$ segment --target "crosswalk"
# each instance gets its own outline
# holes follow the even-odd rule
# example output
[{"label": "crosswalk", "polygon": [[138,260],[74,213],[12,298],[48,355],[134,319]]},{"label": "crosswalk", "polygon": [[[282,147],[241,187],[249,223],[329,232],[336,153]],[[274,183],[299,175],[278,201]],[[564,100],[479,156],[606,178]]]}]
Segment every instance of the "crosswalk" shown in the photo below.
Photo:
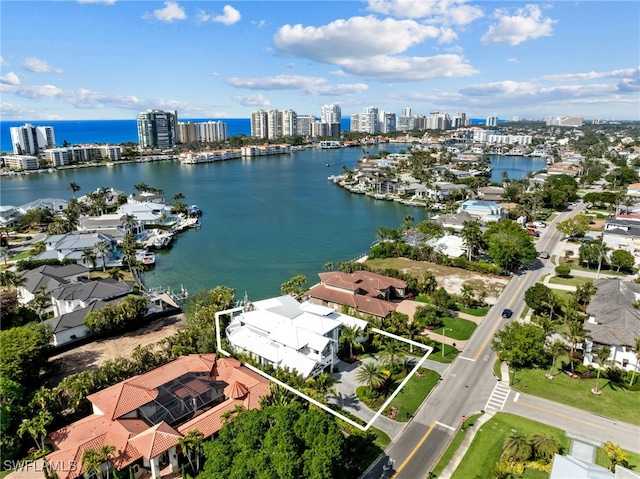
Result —
[{"label": "crosswalk", "polygon": [[485,411],[491,410],[496,411],[501,411],[506,403],[509,396],[511,390],[507,384],[501,381],[497,381],[495,386],[487,403],[485,407]]}]

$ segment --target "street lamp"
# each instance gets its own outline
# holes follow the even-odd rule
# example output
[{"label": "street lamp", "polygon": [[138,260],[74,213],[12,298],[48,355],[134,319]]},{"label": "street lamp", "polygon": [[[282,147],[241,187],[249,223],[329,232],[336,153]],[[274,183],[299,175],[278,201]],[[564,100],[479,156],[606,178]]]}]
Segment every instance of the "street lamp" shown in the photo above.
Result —
[{"label": "street lamp", "polygon": [[442,349],[442,357],[444,357],[445,342],[444,341],[446,338],[446,330],[452,331],[452,328],[449,328],[443,327],[443,332]]}]

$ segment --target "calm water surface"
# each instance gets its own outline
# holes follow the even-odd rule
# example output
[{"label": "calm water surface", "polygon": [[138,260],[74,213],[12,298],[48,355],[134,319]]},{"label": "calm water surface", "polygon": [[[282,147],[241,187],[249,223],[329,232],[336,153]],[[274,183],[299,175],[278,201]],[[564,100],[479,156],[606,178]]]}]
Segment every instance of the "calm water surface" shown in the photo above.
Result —
[{"label": "calm water surface", "polygon": [[[191,293],[221,285],[232,287],[240,298],[246,291],[252,300],[262,299],[279,293],[281,284],[297,274],[304,274],[313,285],[324,263],[351,260],[367,252],[375,237],[378,226],[398,227],[408,214],[418,222],[430,217],[431,213],[423,208],[411,207],[352,194],[328,181],[327,176],[339,173],[342,165],[352,168],[361,156],[361,149],[355,148],[334,150],[306,150],[288,155],[196,165],[181,165],[177,162],[131,163],[98,168],[83,168],[0,179],[0,202],[5,205],[21,205],[39,198],[70,198],[69,183],[74,182],[81,186],[80,196],[105,185],[131,194],[134,185],[141,182],[164,190],[168,202],[175,193],[184,193],[186,204],[197,204],[203,211],[202,226],[179,234],[171,249],[158,252],[156,267],[143,275],[147,286],[178,291],[183,287]],[[503,164],[512,179],[541,168],[539,159],[515,158],[511,166]],[[404,146],[387,145],[384,149],[395,152]],[[368,148],[369,153],[376,153],[376,148]],[[493,174],[500,178],[500,170]]]}]

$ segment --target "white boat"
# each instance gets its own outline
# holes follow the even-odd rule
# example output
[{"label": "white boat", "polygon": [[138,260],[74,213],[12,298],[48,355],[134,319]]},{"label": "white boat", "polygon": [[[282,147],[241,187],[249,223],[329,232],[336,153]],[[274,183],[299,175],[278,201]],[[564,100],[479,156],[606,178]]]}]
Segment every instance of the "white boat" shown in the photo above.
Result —
[{"label": "white boat", "polygon": [[136,259],[141,262],[145,265],[147,266],[154,265],[156,260],[155,255],[156,254],[145,249],[143,250],[137,250],[136,253]]}]

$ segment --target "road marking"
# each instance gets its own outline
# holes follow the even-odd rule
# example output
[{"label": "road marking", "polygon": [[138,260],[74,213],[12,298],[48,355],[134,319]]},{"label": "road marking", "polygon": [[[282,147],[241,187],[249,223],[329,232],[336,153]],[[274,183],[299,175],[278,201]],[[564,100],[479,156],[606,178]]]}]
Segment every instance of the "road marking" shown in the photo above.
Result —
[{"label": "road marking", "polygon": [[[501,321],[497,321],[496,324],[490,334],[482,345],[475,359],[477,361],[481,355],[485,348],[489,342],[494,336],[496,331],[500,325]],[[517,287],[516,293],[511,297],[515,297],[519,295],[521,290],[523,289],[526,283],[524,280],[518,288]]]},{"label": "road marking", "polygon": [[434,423],[440,426],[451,430],[453,431],[457,430],[454,427],[444,424],[440,422],[437,421]]},{"label": "road marking", "polygon": [[520,395],[519,391],[518,394],[517,392],[514,398],[514,402],[518,402]]},{"label": "road marking", "polygon": [[594,424],[589,422],[574,418],[574,417],[555,412],[547,409],[528,404],[524,403],[518,403],[522,406],[528,407],[534,409],[550,414],[577,422],[593,427],[600,429],[606,429],[606,427]]},{"label": "road marking", "polygon": [[396,470],[392,477],[393,478],[397,476],[404,468],[413,457],[426,440],[437,424],[434,422],[419,442],[410,453],[405,460]]},{"label": "road marking", "polygon": [[485,410],[492,409],[496,411],[501,411],[506,403],[509,396],[511,390],[508,385],[506,385],[502,382],[497,382],[492,392],[490,397],[486,403]]},{"label": "road marking", "polygon": [[477,361],[475,359],[462,356],[458,356],[459,359],[461,359],[473,362]]}]

